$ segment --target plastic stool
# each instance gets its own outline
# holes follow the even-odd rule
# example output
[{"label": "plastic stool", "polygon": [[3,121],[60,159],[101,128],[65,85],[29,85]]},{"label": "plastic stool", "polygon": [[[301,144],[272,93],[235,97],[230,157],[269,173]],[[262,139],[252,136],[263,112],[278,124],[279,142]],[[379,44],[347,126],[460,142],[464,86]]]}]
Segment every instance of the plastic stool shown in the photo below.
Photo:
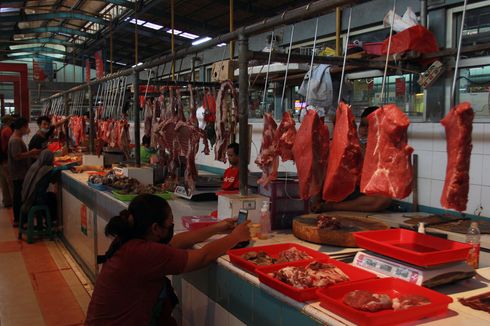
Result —
[{"label": "plastic stool", "polygon": [[[31,207],[28,214],[27,218],[27,228],[23,228],[24,220],[26,215],[21,213],[19,224],[19,230],[18,239],[22,239],[22,233],[27,233],[27,243],[32,244],[34,235],[38,235],[43,236],[48,235],[50,240],[53,240],[52,222],[49,207],[46,205],[36,205]],[[47,226],[47,230],[34,230],[34,218],[36,213],[44,211],[46,219]]]}]

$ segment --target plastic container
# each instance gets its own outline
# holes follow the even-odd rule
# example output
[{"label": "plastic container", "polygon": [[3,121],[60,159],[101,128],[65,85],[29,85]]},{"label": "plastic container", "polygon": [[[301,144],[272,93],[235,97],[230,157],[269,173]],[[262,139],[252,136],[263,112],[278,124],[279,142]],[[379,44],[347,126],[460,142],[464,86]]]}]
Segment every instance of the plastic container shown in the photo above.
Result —
[{"label": "plastic container", "polygon": [[[256,271],[260,281],[270,287],[290,297],[295,300],[302,302],[314,300],[318,299],[317,288],[298,289],[271,276],[268,274],[288,266],[307,266],[312,261],[304,261],[302,262],[291,262],[282,264],[267,266],[262,266],[257,268]],[[341,283],[354,283],[358,281],[378,278],[375,274],[342,262],[332,259],[317,259],[316,261],[332,264],[341,269],[349,278],[349,280]]]},{"label": "plastic container", "polygon": [[196,230],[202,228],[218,223],[220,221],[216,218],[211,216],[182,216],[182,223],[185,228],[190,231],[192,230]]},{"label": "plastic container", "polygon": [[98,184],[87,181],[87,183],[89,186],[90,187],[97,190],[102,191],[107,191],[108,189],[108,187],[107,186],[102,184]]},{"label": "plastic container", "polygon": [[363,43],[363,48],[366,53],[374,55],[382,55],[382,48],[383,42],[371,42],[367,43]]},{"label": "plastic container", "polygon": [[466,235],[466,243],[470,245],[471,247],[466,260],[469,265],[476,269],[479,267],[480,245],[480,231],[478,227],[478,222],[471,222],[470,226]]},{"label": "plastic container", "polygon": [[[332,287],[318,290],[317,294],[320,300],[320,305],[326,309],[352,322],[357,325],[371,326],[394,325],[404,323],[412,324],[419,319],[425,318],[447,313],[448,305],[453,301],[452,298],[432,290],[395,278],[383,278],[381,279],[374,279],[353,283],[346,283],[332,286]],[[358,310],[347,305],[342,301],[346,294],[355,290],[366,290],[374,293],[387,294],[393,299],[401,294],[408,295],[419,295],[427,298],[432,302],[429,305],[414,307],[404,310],[395,311],[391,309],[377,312],[370,312]]]},{"label": "plastic container", "polygon": [[269,209],[269,204],[268,200],[263,202],[263,207],[261,208],[260,219],[260,231],[259,238],[262,239],[268,239],[270,235],[271,229],[271,215]]},{"label": "plastic container", "polygon": [[278,258],[280,252],[294,247],[299,250],[304,252],[309,255],[312,259],[308,259],[305,261],[318,260],[322,260],[330,258],[327,254],[319,252],[315,250],[302,246],[298,244],[290,243],[286,243],[284,244],[280,244],[264,246],[250,247],[239,249],[235,249],[229,250],[227,254],[228,254],[232,263],[254,274],[257,267],[260,267],[254,263],[247,260],[241,257],[243,254],[254,251],[257,252],[263,251],[273,258]]},{"label": "plastic container", "polygon": [[[112,193],[115,198],[121,201],[125,202],[129,202],[139,195],[133,194],[123,194],[115,190],[113,190]],[[162,198],[166,200],[170,200],[174,198],[173,197],[172,193],[168,192],[163,192],[165,193],[157,193],[153,194],[155,195]]]},{"label": "plastic container", "polygon": [[404,229],[390,229],[388,230],[356,232],[354,235],[358,246],[382,255],[394,258],[404,262],[423,267],[439,265],[447,263],[462,261],[466,260],[469,251],[471,247],[470,245],[440,238]]}]

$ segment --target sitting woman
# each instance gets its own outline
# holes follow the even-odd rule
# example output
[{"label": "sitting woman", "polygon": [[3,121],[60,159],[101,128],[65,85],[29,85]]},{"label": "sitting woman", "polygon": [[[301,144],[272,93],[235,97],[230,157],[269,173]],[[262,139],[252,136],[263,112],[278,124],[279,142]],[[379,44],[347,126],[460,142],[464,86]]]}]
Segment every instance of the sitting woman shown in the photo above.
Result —
[{"label": "sitting woman", "polygon": [[[133,199],[128,208],[110,220],[105,228],[105,235],[116,237],[102,260],[103,267],[96,281],[95,287],[88,310],[85,324],[90,326],[131,325],[177,325],[171,314],[178,301],[167,275],[179,275],[205,267],[239,243],[251,239],[247,223],[240,224],[236,228],[234,219],[225,220],[202,229],[180,233],[174,236],[173,213],[167,201],[155,195],[143,194]],[[231,233],[219,239],[210,242],[199,249],[192,249],[193,245],[204,241],[211,236],[234,229]]]},{"label": "sitting woman", "polygon": [[[61,170],[69,169],[69,166],[53,167],[54,155],[50,150],[43,150],[38,157],[34,164],[31,165],[25,177],[22,190],[22,202],[21,213],[23,217],[23,223],[27,222],[26,218],[32,206],[37,205],[48,205],[52,219],[54,222],[57,218],[57,205],[56,194],[48,191],[49,184],[55,181],[55,178]],[[38,218],[38,227],[42,227],[42,219]]]}]

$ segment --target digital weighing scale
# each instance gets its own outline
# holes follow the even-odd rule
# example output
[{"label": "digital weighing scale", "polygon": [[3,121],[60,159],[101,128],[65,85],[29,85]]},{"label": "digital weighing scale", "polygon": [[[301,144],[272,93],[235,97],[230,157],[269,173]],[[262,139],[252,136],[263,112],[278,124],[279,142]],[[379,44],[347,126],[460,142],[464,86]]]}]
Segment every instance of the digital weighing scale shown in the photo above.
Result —
[{"label": "digital weighing scale", "polygon": [[361,251],[356,254],[352,265],[374,273],[381,277],[393,277],[401,279],[411,283],[427,287],[433,287],[473,277],[476,273],[475,270],[464,261],[463,261],[428,267],[422,267],[409,264],[401,261],[368,251]]},{"label": "digital weighing scale", "polygon": [[222,182],[221,177],[205,175],[199,175],[196,181],[196,187],[192,194],[188,194],[186,189],[184,185],[179,185],[175,188],[174,193],[176,196],[190,200],[197,201],[208,201],[217,199],[216,193],[220,191]]}]

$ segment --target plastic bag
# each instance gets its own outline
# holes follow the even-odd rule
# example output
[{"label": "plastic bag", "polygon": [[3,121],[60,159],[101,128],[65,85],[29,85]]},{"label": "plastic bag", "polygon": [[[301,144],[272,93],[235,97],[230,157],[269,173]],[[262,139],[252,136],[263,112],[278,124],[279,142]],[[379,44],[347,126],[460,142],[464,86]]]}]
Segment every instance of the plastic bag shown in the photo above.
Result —
[{"label": "plastic bag", "polygon": [[401,32],[416,25],[417,25],[417,17],[410,7],[408,7],[402,18],[391,10],[388,11],[383,20],[383,25],[390,28],[393,17],[393,13],[395,15],[393,23],[393,31],[397,32]]},{"label": "plastic bag", "polygon": [[[390,51],[390,55],[393,54],[400,53],[408,51],[415,51],[421,53],[430,53],[438,51],[438,45],[436,40],[433,34],[427,29],[420,25],[416,25],[397,34],[392,37],[391,47]],[[389,38],[383,42],[382,51],[383,55],[387,53]]]}]

